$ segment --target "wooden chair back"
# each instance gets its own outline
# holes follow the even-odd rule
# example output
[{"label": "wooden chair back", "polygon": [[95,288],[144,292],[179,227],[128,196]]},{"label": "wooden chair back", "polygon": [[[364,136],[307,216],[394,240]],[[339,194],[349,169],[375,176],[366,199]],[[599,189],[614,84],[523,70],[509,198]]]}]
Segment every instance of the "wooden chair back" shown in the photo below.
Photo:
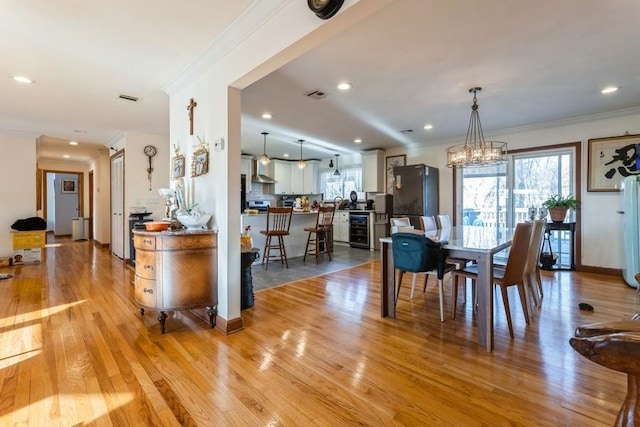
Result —
[{"label": "wooden chair back", "polygon": [[501,281],[504,285],[523,283],[523,280],[531,236],[533,225],[530,223],[518,223],[515,230],[503,278]]},{"label": "wooden chair back", "polygon": [[530,241],[527,258],[527,262],[525,268],[525,273],[531,273],[535,272],[538,265],[542,242],[543,240],[546,222],[545,220],[535,220],[532,224],[532,228]]},{"label": "wooden chair back", "polygon": [[335,210],[335,206],[321,206],[318,210],[316,228],[318,230],[329,230],[332,226]]},{"label": "wooden chair back", "polygon": [[289,232],[291,220],[293,209],[292,207],[269,207],[267,211],[267,234],[288,234]]}]

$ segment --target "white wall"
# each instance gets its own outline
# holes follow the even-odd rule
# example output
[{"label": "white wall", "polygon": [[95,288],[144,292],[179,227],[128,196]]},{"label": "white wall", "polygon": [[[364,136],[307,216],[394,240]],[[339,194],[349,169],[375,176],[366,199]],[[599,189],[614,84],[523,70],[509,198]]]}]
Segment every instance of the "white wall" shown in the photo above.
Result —
[{"label": "white wall", "polygon": [[0,187],[0,200],[2,200],[2,208],[0,212],[0,256],[10,256],[13,251],[12,246],[11,225],[18,219],[36,216],[36,135],[4,131],[0,131],[0,149],[3,154],[0,158],[0,169],[6,181]]},{"label": "white wall", "polygon": [[[153,212],[150,218],[161,220],[164,214],[164,200],[158,193],[159,188],[168,187],[170,170],[169,165],[172,150],[167,136],[150,134],[132,131],[127,131],[122,142],[124,146],[124,175],[125,197],[124,201],[125,223],[125,255],[128,259],[130,248],[130,237],[128,221],[128,214],[133,206],[144,206],[148,212]],[[154,145],[157,149],[157,154],[151,159],[153,168],[151,186],[148,179],[147,169],[149,165],[148,158],[144,153],[145,145]]]},{"label": "white wall", "polygon": [[[208,212],[212,213],[218,230],[218,279],[219,315],[226,320],[240,317],[240,218],[235,207],[240,204],[240,121],[241,103],[240,90],[289,61],[348,28],[375,11],[387,5],[390,1],[364,2],[357,0],[347,0],[340,13],[328,21],[322,21],[309,11],[305,2],[283,0],[278,2],[255,2],[251,9],[237,21],[227,34],[229,43],[234,43],[232,51],[220,57],[200,74],[195,66],[185,73],[186,77],[177,80],[166,89],[170,95],[170,129],[171,141],[179,144],[183,154],[190,159],[196,134],[205,139],[212,148],[214,138],[225,138],[226,148],[221,152],[210,152],[210,173],[201,177],[185,179],[188,197],[198,202]],[[190,137],[188,131],[189,122],[185,113],[190,98],[194,98],[198,104],[195,111],[194,137]]]},{"label": "white wall", "polygon": [[111,239],[110,232],[110,220],[111,216],[110,209],[110,161],[108,153],[101,155],[92,162],[89,169],[94,171],[94,199],[93,240],[100,244],[109,244]]}]

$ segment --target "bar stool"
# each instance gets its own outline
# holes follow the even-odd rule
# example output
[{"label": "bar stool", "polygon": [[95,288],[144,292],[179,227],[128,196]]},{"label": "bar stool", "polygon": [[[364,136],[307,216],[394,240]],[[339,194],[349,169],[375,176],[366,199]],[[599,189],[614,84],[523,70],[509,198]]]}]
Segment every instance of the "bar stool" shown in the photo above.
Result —
[{"label": "bar stool", "polygon": [[[267,230],[261,230],[260,233],[266,236],[265,246],[263,254],[262,265],[266,264],[265,269],[268,269],[269,260],[273,258],[275,259],[279,258],[282,263],[288,268],[288,263],[284,241],[284,236],[289,235],[289,231],[293,209],[292,207],[269,207],[267,211]],[[279,253],[276,255],[270,255],[271,249],[277,250]],[[271,237],[277,237],[277,244],[272,244]]]},{"label": "bar stool", "polygon": [[[331,262],[331,256],[329,248],[329,233],[332,229],[332,224],[334,216],[335,207],[331,206],[327,206],[318,208],[317,220],[315,227],[304,228],[304,230],[309,232],[303,260],[305,263],[307,254],[315,255],[316,263],[319,263],[319,257],[322,252],[326,253]],[[312,233],[315,233],[315,238],[312,239]]]}]

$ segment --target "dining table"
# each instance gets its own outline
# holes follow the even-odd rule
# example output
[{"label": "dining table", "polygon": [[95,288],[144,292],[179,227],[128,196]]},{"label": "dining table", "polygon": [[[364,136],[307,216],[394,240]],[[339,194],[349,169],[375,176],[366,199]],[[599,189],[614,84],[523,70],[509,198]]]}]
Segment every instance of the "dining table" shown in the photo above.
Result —
[{"label": "dining table", "polygon": [[[467,259],[476,263],[478,271],[477,284],[477,343],[490,352],[494,349],[493,271],[494,255],[507,248],[512,244],[514,228],[506,227],[494,227],[474,225],[464,225],[424,232],[418,230],[411,231],[423,234],[437,241],[444,243],[443,248],[448,250],[448,257]],[[380,246],[382,283],[381,298],[381,317],[396,317],[396,278],[393,259],[392,242],[392,237],[379,238]]]}]

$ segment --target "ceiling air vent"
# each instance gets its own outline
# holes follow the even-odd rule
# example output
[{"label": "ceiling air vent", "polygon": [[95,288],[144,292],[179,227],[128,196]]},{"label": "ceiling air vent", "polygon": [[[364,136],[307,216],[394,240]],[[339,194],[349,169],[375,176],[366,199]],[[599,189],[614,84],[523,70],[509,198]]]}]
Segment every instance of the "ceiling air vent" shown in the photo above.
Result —
[{"label": "ceiling air vent", "polygon": [[305,94],[307,97],[318,100],[325,98],[327,95],[328,94],[320,90],[314,90]]},{"label": "ceiling air vent", "polygon": [[121,94],[117,97],[120,99],[133,102],[137,102],[141,99],[139,98],[134,96],[123,94]]}]

